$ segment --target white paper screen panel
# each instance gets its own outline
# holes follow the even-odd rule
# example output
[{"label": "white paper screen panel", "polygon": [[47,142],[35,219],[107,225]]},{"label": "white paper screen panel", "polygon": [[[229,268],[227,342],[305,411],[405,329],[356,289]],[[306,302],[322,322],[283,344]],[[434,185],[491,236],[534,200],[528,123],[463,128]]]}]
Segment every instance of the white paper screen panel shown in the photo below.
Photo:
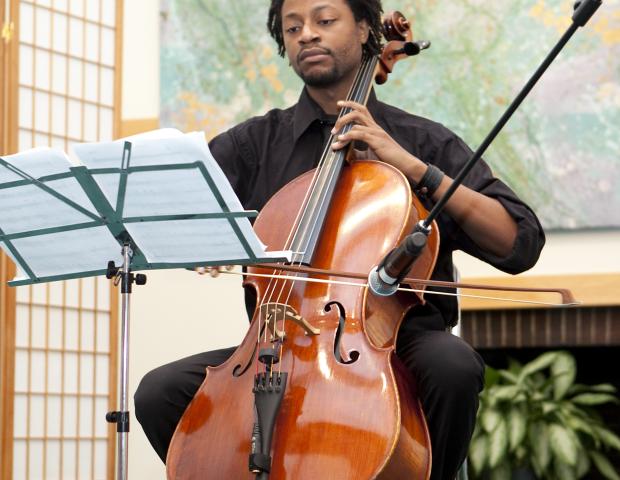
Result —
[{"label": "white paper screen panel", "polygon": [[107,140],[112,139],[114,112],[114,88],[116,37],[115,17],[119,2],[98,0],[46,1],[19,1],[19,97],[20,101],[18,143],[19,150],[44,145],[58,145],[67,149],[72,142]]},{"label": "white paper screen panel", "polygon": [[110,407],[110,320],[109,284],[103,278],[93,278],[19,288],[17,293],[14,422],[14,479],[59,478],[106,478],[109,434],[104,418]]},{"label": "white paper screen panel", "polygon": [[[116,384],[116,375],[112,355],[115,351],[114,313],[109,282],[101,277],[18,288],[16,304],[15,386],[13,446],[13,479],[106,479],[114,472],[112,465],[116,431],[105,423],[105,413],[115,408],[116,398],[111,397],[111,386]],[[18,104],[18,149],[23,150],[37,146],[57,146],[67,151],[72,143],[112,139],[116,109],[115,98],[116,72],[117,12],[122,6],[122,0],[38,0],[14,2],[19,16],[17,32],[18,50],[18,85],[15,93]]]}]

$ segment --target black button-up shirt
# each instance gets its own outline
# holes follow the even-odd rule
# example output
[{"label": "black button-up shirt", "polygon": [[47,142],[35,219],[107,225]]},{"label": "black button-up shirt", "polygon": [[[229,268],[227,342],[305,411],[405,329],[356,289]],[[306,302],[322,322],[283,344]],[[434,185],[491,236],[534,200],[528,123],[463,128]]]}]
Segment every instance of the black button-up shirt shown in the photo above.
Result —
[{"label": "black button-up shirt", "polygon": [[[274,109],[262,116],[252,118],[215,137],[209,144],[211,151],[225,173],[245,208],[260,210],[273,194],[294,178],[317,166],[336,117],[326,115],[304,89],[297,104],[284,110]],[[532,267],[537,260],[545,240],[542,228],[535,214],[516,195],[509,187],[493,176],[487,164],[480,160],[466,177],[464,184],[470,188],[498,200],[518,224],[517,236],[512,253],[507,257],[501,258],[480,249],[446,213],[442,213],[437,220],[440,236],[440,251],[432,278],[439,280],[453,280],[452,251],[460,249],[506,272],[518,273]],[[455,177],[472,152],[460,138],[442,125],[408,113],[377,100],[373,91],[366,105],[375,121],[400,145],[422,161],[435,165],[451,177]],[[428,295],[425,314],[441,315],[447,324],[454,324],[456,317],[456,300],[452,297]],[[427,209],[432,206],[426,201]]]}]

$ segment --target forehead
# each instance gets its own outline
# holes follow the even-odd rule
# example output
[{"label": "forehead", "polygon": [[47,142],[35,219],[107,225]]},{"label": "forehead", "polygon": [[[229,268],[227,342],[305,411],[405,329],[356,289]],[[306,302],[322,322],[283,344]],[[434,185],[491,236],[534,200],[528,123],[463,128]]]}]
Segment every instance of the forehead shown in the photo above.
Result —
[{"label": "forehead", "polygon": [[348,12],[348,13],[352,14],[350,7],[347,0],[285,0],[283,3],[281,13],[283,19],[308,16],[324,11]]}]

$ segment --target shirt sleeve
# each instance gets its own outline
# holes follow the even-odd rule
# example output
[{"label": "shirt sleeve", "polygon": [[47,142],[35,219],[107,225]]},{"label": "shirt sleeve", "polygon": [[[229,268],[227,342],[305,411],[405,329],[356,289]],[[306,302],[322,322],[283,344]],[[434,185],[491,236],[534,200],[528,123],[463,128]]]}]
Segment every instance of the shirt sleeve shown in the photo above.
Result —
[{"label": "shirt sleeve", "polygon": [[[517,224],[517,236],[511,253],[505,257],[499,257],[482,249],[450,218],[444,218],[442,222],[447,229],[447,234],[453,250],[461,250],[488,263],[505,272],[513,274],[520,273],[534,266],[545,243],[545,236],[541,225],[536,215],[506,184],[494,177],[488,165],[481,158],[465,177],[464,185],[484,195],[498,200]],[[471,150],[457,135],[451,134],[446,141],[440,143],[434,157],[434,163],[453,179],[472,154]]]},{"label": "shirt sleeve", "polygon": [[252,177],[253,167],[249,160],[251,156],[248,151],[246,142],[243,141],[243,136],[233,128],[214,137],[209,143],[209,149],[228,179],[240,201],[245,207],[249,194],[249,179]]}]

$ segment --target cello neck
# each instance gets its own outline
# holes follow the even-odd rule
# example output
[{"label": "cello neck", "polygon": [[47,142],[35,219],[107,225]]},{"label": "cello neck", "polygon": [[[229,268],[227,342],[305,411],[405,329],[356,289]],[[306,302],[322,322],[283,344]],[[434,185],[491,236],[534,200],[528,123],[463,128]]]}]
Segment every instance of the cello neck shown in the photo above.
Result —
[{"label": "cello neck", "polygon": [[[331,134],[326,144],[309,189],[295,225],[288,248],[293,252],[292,263],[310,265],[335,188],[349,150],[352,146],[334,152],[330,147],[335,140],[335,134]],[[359,69],[347,96],[348,100],[366,105],[370,93],[378,60],[376,56],[369,57],[364,55]],[[348,124],[336,135],[345,133],[351,129],[352,125]],[[339,118],[350,112],[350,108],[346,107],[340,111]]]}]

